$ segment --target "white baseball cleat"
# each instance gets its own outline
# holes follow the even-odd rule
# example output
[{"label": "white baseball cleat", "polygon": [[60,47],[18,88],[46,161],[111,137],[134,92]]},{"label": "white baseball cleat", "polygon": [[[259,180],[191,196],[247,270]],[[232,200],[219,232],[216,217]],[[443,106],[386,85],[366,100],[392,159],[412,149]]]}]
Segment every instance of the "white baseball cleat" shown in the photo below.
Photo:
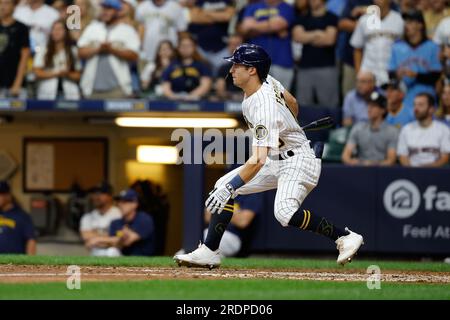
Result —
[{"label": "white baseball cleat", "polygon": [[173,257],[174,261],[180,266],[195,267],[206,267],[210,269],[216,268],[220,266],[221,260],[219,249],[213,251],[208,248],[205,244],[200,243],[197,249],[190,253],[186,254],[178,254]]},{"label": "white baseball cleat", "polygon": [[353,257],[357,252],[361,245],[364,244],[363,239],[361,235],[351,231],[346,226],[345,231],[349,232],[349,235],[339,237],[335,242],[339,251],[339,255],[337,259],[338,264],[344,265],[348,262],[350,262]]}]

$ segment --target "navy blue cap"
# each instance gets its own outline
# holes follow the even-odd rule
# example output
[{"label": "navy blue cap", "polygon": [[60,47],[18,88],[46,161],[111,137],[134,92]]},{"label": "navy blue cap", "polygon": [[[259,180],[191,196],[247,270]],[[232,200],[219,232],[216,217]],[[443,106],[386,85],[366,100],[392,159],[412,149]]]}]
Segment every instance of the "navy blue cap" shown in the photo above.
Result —
[{"label": "navy blue cap", "polygon": [[122,4],[120,0],[102,0],[101,5],[102,6],[109,7],[117,10],[121,10],[122,6]]},{"label": "navy blue cap", "polygon": [[104,193],[112,195],[113,191],[113,189],[111,185],[108,182],[104,181],[90,189],[90,192],[95,193]]},{"label": "navy blue cap", "polygon": [[138,195],[136,191],[132,189],[128,189],[126,190],[122,190],[118,195],[114,197],[115,200],[122,201],[137,202],[138,200]]},{"label": "navy blue cap", "polygon": [[0,181],[0,193],[10,193],[10,188],[9,184],[5,181]]}]

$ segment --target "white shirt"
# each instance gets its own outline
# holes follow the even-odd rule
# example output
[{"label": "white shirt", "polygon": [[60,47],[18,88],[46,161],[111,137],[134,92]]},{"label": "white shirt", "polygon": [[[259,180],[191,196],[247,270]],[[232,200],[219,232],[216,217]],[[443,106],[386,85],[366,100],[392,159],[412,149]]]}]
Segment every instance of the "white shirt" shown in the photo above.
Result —
[{"label": "white shirt", "polygon": [[[37,91],[37,99],[51,100],[56,98],[57,94],[58,78],[51,78],[49,79],[39,80]],[[67,79],[63,79],[62,85],[64,93],[64,98],[68,100],[76,100],[80,98],[80,94],[78,84]],[[47,70],[57,72],[65,69],[68,70],[66,54],[64,50],[62,50],[53,55],[53,68]],[[39,68],[44,68],[45,62],[45,56],[48,48],[45,48],[36,53],[33,60],[33,66]],[[74,60],[75,58],[74,64],[75,70],[80,71],[81,69],[81,64],[79,59],[78,59],[76,46],[72,49]]]},{"label": "white shirt", "polygon": [[433,39],[433,41],[439,45],[442,45],[446,43],[450,40],[450,17],[445,17],[447,18],[442,19],[438,25],[435,32]]},{"label": "white shirt", "polygon": [[144,25],[145,29],[142,58],[148,61],[153,61],[155,58],[158,45],[163,40],[170,40],[176,47],[178,39],[177,33],[179,32],[186,31],[188,22],[187,12],[178,2],[168,0],[161,6],[157,6],[151,1],[144,1],[139,4],[136,10],[136,20]]},{"label": "white shirt", "polygon": [[433,121],[431,125],[427,128],[421,127],[417,121],[404,125],[400,133],[397,149],[397,155],[408,156],[410,160],[411,166],[419,166],[431,163],[436,161],[440,158],[441,154],[450,153],[450,129],[444,124],[438,121]]},{"label": "white shirt", "polygon": [[80,231],[95,231],[101,234],[105,235],[109,235],[109,228],[112,221],[122,218],[120,210],[116,207],[112,206],[108,211],[102,214],[96,209],[89,213],[84,214],[80,222]]},{"label": "white shirt", "polygon": [[13,15],[14,19],[26,25],[30,28],[30,34],[31,50],[34,52],[38,52],[42,49],[46,47],[51,28],[54,22],[59,19],[59,12],[50,6],[44,4],[36,10],[32,10],[29,5],[21,5],[17,6],[15,10]]},{"label": "white shirt", "polygon": [[370,24],[369,15],[362,16],[359,20],[350,41],[351,46],[358,49],[363,49],[363,55],[361,69],[372,72],[376,77],[378,85],[388,82],[389,78],[387,70],[392,48],[394,41],[402,37],[404,30],[404,22],[400,14],[392,10],[381,20],[379,29]]},{"label": "white shirt", "polygon": [[308,153],[310,150],[308,140],[304,132],[301,128],[296,118],[291,112],[286,104],[282,95],[285,89],[279,81],[269,75],[266,80],[258,90],[249,97],[245,97],[242,103],[243,116],[253,133],[253,146],[264,146],[272,148],[269,153],[272,155],[284,151],[299,148],[307,144]]},{"label": "white shirt", "polygon": [[[97,21],[92,21],[86,28],[80,37],[77,44],[79,48],[84,47],[98,47],[104,42],[111,42],[113,47],[131,50],[137,53],[139,52],[140,42],[138,34],[132,26],[124,23],[118,23],[109,29],[103,22]],[[111,54],[109,54],[109,61],[121,88],[129,96],[132,92],[130,68],[128,62]],[[95,55],[87,60],[80,82],[80,86],[85,96],[88,96],[92,94],[95,77],[97,71],[98,55]]]}]

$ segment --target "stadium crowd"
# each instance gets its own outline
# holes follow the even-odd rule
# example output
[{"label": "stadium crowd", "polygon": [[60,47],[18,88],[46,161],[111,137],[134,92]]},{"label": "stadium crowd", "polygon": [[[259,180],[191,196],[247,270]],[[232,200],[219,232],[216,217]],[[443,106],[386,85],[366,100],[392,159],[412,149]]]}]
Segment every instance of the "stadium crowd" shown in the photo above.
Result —
[{"label": "stadium crowd", "polygon": [[[427,153],[432,164],[443,164],[439,157],[448,153],[448,129],[440,126],[440,121],[450,126],[450,9],[448,0],[196,0],[47,0],[0,0],[0,98],[10,97],[48,99],[96,99],[129,98],[166,99],[181,101],[212,100],[242,100],[242,92],[233,86],[231,77],[227,77],[230,65],[221,58],[230,55],[241,42],[255,43],[265,48],[272,58],[271,74],[296,96],[301,106],[320,106],[342,110],[342,126],[352,128],[350,144],[342,154],[343,163],[358,163],[354,155],[360,151],[355,137],[365,131],[366,139],[374,139],[373,130],[379,130],[371,104],[381,108],[382,132],[390,131],[388,145],[393,146],[394,126],[399,130],[420,120],[419,100],[426,99],[431,111],[432,125],[415,130],[422,138],[422,145],[410,146],[397,150],[399,156],[404,154]],[[413,129],[397,133],[403,144],[405,135],[414,135]],[[76,5],[80,12],[79,21],[73,15],[77,13],[70,5]],[[423,138],[420,130],[431,132],[429,140]],[[402,164],[419,165],[416,161],[401,161]],[[389,158],[382,158],[383,164],[391,164]],[[378,153],[388,153],[385,145]],[[374,92],[382,95],[372,99]]]}]

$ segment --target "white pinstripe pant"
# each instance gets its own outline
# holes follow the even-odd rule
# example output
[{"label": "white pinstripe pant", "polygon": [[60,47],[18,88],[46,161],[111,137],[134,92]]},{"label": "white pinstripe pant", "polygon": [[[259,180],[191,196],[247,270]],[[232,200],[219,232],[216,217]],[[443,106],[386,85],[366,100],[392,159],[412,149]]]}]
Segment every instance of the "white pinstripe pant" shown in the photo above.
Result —
[{"label": "white pinstripe pant", "polygon": [[[286,227],[294,213],[298,210],[306,197],[315,187],[318,183],[321,171],[321,159],[315,158],[314,155],[300,153],[293,156],[285,160],[273,160],[267,159],[265,164],[253,179],[240,188],[236,190],[236,195],[243,195],[261,192],[273,189],[277,189],[274,207],[274,215],[281,225]],[[220,178],[216,183],[215,187],[221,186],[229,182],[241,169],[240,166]]]}]

